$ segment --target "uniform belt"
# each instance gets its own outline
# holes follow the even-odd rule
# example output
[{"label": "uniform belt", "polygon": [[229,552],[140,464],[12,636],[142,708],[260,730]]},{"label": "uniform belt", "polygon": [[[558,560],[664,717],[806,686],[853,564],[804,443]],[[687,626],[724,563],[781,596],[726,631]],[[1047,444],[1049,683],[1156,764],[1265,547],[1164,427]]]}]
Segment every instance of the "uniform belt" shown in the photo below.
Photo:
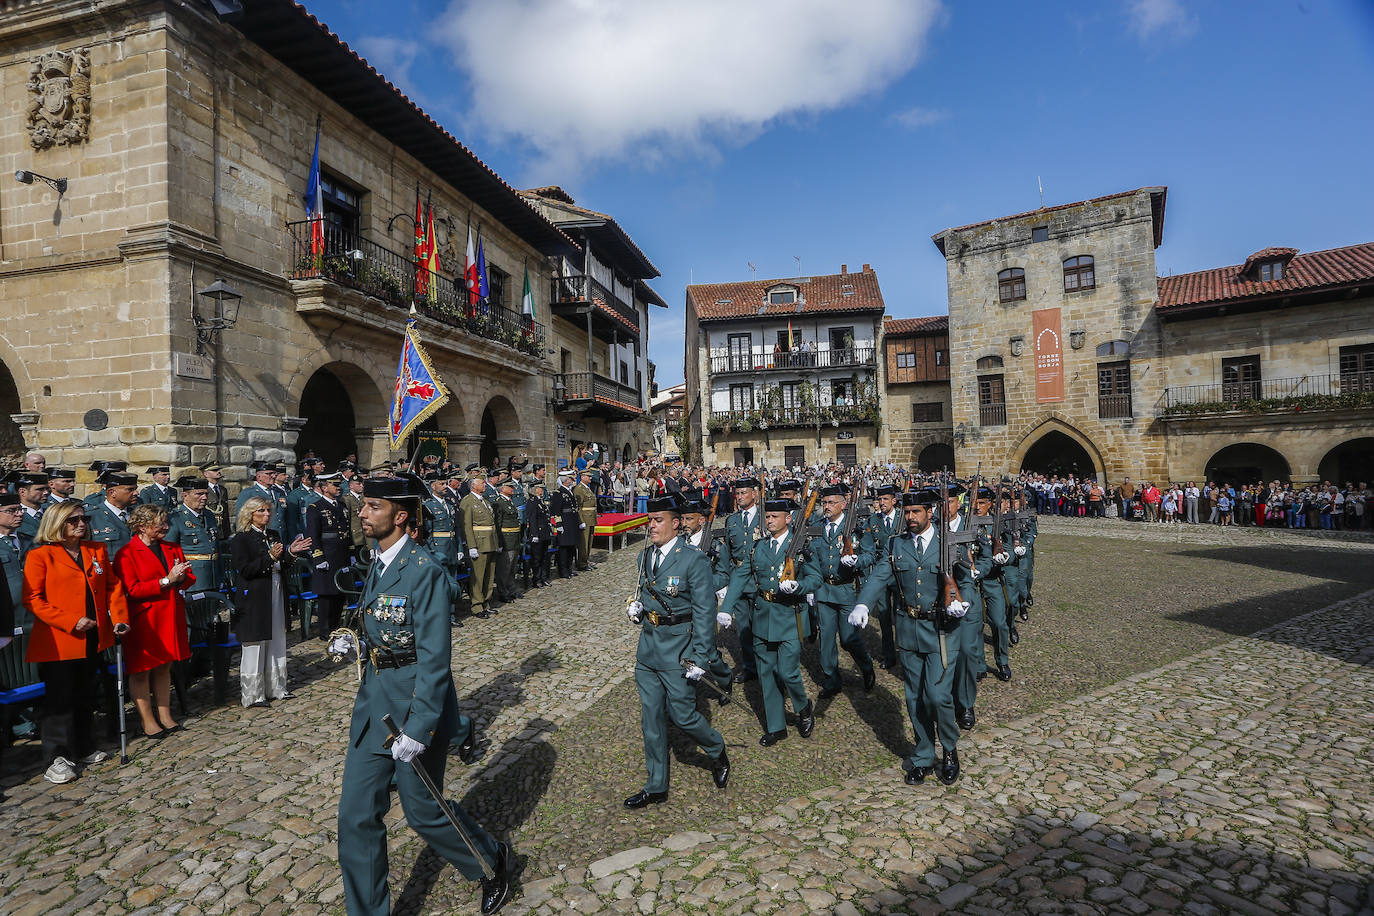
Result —
[{"label": "uniform belt", "polygon": [[487,532],[495,530],[495,526],[472,526],[472,530],[475,532]]},{"label": "uniform belt", "polygon": [[503,527],[500,529],[502,533],[517,533],[522,529],[518,527]]},{"label": "uniform belt", "polygon": [[188,553],[183,555],[186,560],[196,561],[211,560],[215,559],[216,555],[214,554],[190,554]]},{"label": "uniform belt", "polygon": [[823,580],[826,584],[835,585],[853,585],[857,588],[858,580],[852,578],[848,580],[844,580],[838,575],[826,575]]},{"label": "uniform belt", "polygon": [[369,650],[369,658],[375,670],[404,667],[415,663],[417,659],[414,652],[397,653],[387,650],[374,648]]},{"label": "uniform belt", "polygon": [[453,532],[440,532],[436,531],[431,534],[432,537],[438,538],[451,537],[453,536]]},{"label": "uniform belt", "polygon": [[906,611],[908,617],[914,619],[935,621],[935,616],[932,612],[915,608],[908,605]]},{"label": "uniform belt", "polygon": [[757,591],[757,596],[771,602],[787,604],[790,603],[798,603],[804,597],[802,593],[798,592],[789,595],[778,591],[771,591]]},{"label": "uniform belt", "polygon": [[664,626],[673,625],[690,621],[693,618],[691,612],[687,613],[671,615],[648,611],[646,616],[650,623],[656,626]]}]

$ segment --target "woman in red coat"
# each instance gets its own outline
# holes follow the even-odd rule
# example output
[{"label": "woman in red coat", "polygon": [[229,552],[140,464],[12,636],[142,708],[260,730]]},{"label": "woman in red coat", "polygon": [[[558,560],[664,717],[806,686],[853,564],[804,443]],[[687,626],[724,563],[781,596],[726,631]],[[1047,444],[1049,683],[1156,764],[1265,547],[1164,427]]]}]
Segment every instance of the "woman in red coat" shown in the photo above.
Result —
[{"label": "woman in red coat", "polygon": [[113,564],[128,596],[130,631],[124,642],[131,691],[147,737],[159,740],[182,727],[174,721],[170,705],[170,664],[190,657],[189,635],[184,592],[195,581],[180,545],[161,540],[168,528],[166,511],[150,504],[137,507],[128,521],[133,538],[117,552]]},{"label": "woman in red coat", "polygon": [[49,507],[43,514],[33,546],[25,557],[22,602],[34,616],[25,659],[37,665],[45,685],[44,708],[41,729],[44,751],[50,764],[44,778],[59,785],[76,778],[76,763],[91,765],[106,759],[108,754],[94,747],[92,725],[98,653],[113,646],[115,636],[125,634],[129,628],[125,592],[113,570],[104,544],[86,539],[89,526],[86,508],[80,501],[71,500]]}]

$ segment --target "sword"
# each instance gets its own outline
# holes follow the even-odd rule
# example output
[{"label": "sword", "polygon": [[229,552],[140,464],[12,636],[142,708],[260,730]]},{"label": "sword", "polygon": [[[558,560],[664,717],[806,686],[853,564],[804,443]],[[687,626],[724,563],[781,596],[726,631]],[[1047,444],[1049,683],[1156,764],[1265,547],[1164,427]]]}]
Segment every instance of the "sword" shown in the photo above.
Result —
[{"label": "sword", "polygon": [[[727,700],[731,698],[715,685],[715,684],[708,680],[706,674],[695,682],[701,684],[707,687],[719,697]],[[700,667],[692,659],[682,658],[680,661],[681,665],[685,670],[691,667]]]},{"label": "sword", "polygon": [[[480,866],[484,877],[488,880],[495,878],[495,873],[484,857],[478,851],[471,837],[456,816],[443,794],[421,762],[418,755],[410,761],[416,774],[447,817],[450,823],[474,859]],[[383,745],[388,747],[402,733],[388,712],[382,716],[381,720],[391,735]]]}]

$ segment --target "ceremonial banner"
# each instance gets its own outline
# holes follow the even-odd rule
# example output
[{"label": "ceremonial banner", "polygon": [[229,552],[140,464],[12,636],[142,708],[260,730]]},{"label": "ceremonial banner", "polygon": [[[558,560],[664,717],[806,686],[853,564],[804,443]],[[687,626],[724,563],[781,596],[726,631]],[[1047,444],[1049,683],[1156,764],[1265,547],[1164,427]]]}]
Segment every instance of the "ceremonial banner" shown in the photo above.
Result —
[{"label": "ceremonial banner", "polygon": [[308,179],[307,189],[304,200],[311,231],[311,257],[317,271],[320,266],[324,250],[324,217],[322,205],[322,193],[319,149],[321,129],[321,118],[317,116],[317,127],[313,154]]},{"label": "ceremonial banner", "polygon": [[1064,401],[1064,375],[1061,326],[1061,310],[1057,308],[1032,311],[1035,356],[1036,362],[1036,397],[1038,403],[1059,402]]},{"label": "ceremonial banner", "polygon": [[417,312],[412,308],[403,341],[389,424],[390,444],[393,451],[398,450],[412,430],[446,403],[449,397],[423,350],[415,325]]}]

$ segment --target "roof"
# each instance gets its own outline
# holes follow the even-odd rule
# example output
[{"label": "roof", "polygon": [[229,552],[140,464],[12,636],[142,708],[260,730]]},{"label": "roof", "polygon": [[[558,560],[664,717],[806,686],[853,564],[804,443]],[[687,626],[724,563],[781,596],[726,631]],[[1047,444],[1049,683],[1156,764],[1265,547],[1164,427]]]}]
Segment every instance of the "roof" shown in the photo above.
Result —
[{"label": "roof", "polygon": [[949,320],[947,315],[896,319],[885,316],[883,332],[885,336],[902,336],[947,333],[949,326]]},{"label": "roof", "polygon": [[575,205],[572,200],[561,188],[551,187],[517,192],[526,199],[535,200],[547,219],[564,230],[581,230],[590,240],[593,251],[610,251],[618,267],[631,275],[633,279],[650,279],[658,277],[662,274],[611,215]]},{"label": "roof", "polygon": [[[686,291],[700,321],[766,317],[784,317],[800,314],[813,314],[856,312],[882,312],[885,308],[876,273],[869,267],[861,271],[801,278],[783,278],[726,283],[689,285]],[[798,290],[799,301],[791,304],[766,305],[766,292],[777,286],[792,286]]]},{"label": "roof", "polygon": [[[1236,265],[1159,278],[1157,310],[1166,314],[1183,312],[1220,303],[1243,302],[1273,297],[1284,297],[1344,289],[1374,283],[1374,241],[1346,247],[1287,256],[1294,249],[1270,248],[1252,255],[1244,265]],[[1277,260],[1290,257],[1282,277],[1276,281],[1262,282],[1246,269],[1258,260]]]},{"label": "roof", "polygon": [[658,396],[651,401],[651,411],[658,411],[665,408],[683,403],[686,393],[686,383],[682,382],[666,389],[661,389]]},{"label": "roof", "polygon": [[543,254],[577,253],[577,245],[473,153],[407,97],[300,4],[289,0],[243,0],[243,14],[232,19],[232,27],[388,141],[395,144]]},{"label": "roof", "polygon": [[1154,227],[1154,247],[1159,247],[1162,242],[1162,232],[1167,186],[1147,186],[1128,191],[1116,193],[1094,198],[986,220],[944,230],[932,236],[932,240],[940,251],[944,255],[944,238],[947,234],[960,232],[1005,221],[1019,220],[1081,206],[1098,204],[1147,192],[1152,196]]}]

